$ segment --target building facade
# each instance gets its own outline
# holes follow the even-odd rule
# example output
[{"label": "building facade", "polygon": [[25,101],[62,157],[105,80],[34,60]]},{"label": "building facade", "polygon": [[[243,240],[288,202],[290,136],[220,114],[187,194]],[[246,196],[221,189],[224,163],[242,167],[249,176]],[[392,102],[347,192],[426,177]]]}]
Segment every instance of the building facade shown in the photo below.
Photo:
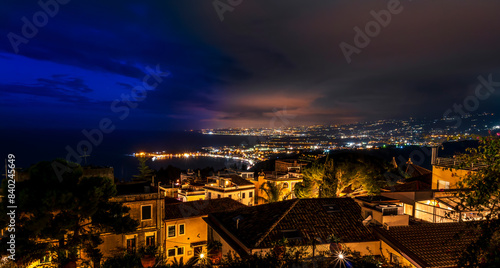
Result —
[{"label": "building facade", "polygon": [[178,203],[165,206],[165,216],[163,220],[164,224],[164,255],[168,264],[170,264],[174,261],[174,257],[178,262],[182,256],[184,262],[193,257],[200,257],[200,254],[206,254],[207,248],[207,224],[202,218],[211,213],[223,211],[230,211],[234,209],[245,207],[246,206],[232,199],[226,198],[219,198],[221,199],[202,200]]},{"label": "building facade", "polygon": [[164,237],[162,237],[162,222],[165,198],[163,193],[146,193],[142,194],[120,195],[111,199],[114,202],[119,202],[130,208],[129,214],[131,218],[137,220],[139,224],[138,228],[133,233],[117,234],[105,233],[101,235],[103,242],[100,246],[104,259],[112,257],[121,252],[127,251],[133,253],[137,252],[141,247],[154,246],[161,248]]},{"label": "building facade", "polygon": [[255,203],[255,185],[251,182],[237,175],[228,175],[224,176],[218,176],[210,178],[213,182],[205,184],[205,199],[208,200],[223,198],[229,198],[237,201],[247,206],[253,206]]}]

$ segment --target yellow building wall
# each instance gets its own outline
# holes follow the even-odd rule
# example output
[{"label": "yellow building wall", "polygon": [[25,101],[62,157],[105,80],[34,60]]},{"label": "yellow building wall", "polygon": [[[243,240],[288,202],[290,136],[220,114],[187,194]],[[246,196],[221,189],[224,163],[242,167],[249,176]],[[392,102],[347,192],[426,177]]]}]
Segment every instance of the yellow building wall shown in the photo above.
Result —
[{"label": "yellow building wall", "polygon": [[[253,188],[240,188],[240,191],[222,192],[216,191],[211,189],[207,189],[205,197],[208,199],[208,193],[211,193],[211,199],[215,199],[219,198],[218,196],[220,195],[220,198],[230,198],[243,204],[247,206],[251,206],[255,204],[255,189]],[[244,192],[245,198],[242,197]],[[252,193],[252,197],[250,197],[250,193]]]},{"label": "yellow building wall", "polygon": [[354,251],[357,251],[361,253],[361,255],[380,255],[380,242],[378,241],[370,241],[368,242],[364,242],[346,243],[342,245],[344,245],[350,249]]},{"label": "yellow building wall", "polygon": [[186,202],[201,200],[204,200],[205,198],[205,194],[203,193],[204,194],[194,195],[187,195],[186,199],[188,200]]},{"label": "yellow building wall", "polygon": [[439,181],[446,181],[450,183],[450,189],[456,189],[456,185],[459,180],[467,175],[470,171],[466,170],[456,169],[449,170],[445,168],[437,166],[433,166],[432,175],[432,189],[439,189],[438,184]]},{"label": "yellow building wall", "polygon": [[[381,255],[380,248],[380,241],[369,241],[367,242],[362,242],[348,243],[342,244],[343,248],[347,247],[352,250],[357,251],[361,253],[361,255]],[[225,258],[230,251],[237,256],[240,256],[236,253],[235,249],[230,246],[217,232],[213,232],[213,239],[221,242],[222,246],[222,253]],[[315,250],[317,255],[321,255],[321,252],[326,252],[326,251],[330,252],[330,244],[321,244],[317,245]],[[253,254],[255,253],[264,254],[272,250],[271,248],[267,248],[263,249],[252,249],[251,252]],[[310,255],[312,255],[312,246],[306,247],[306,252]]]},{"label": "yellow building wall", "polygon": [[391,253],[393,256],[393,262],[395,262],[394,259],[397,258],[400,264],[401,264],[412,267],[416,267],[416,266],[412,264],[409,260],[395,250],[386,243],[383,241],[379,242],[381,243],[380,245],[382,252],[381,252],[384,257],[389,261],[390,261]]},{"label": "yellow building wall", "polygon": [[[159,223],[158,219],[162,217],[159,213],[158,205],[160,205],[160,212],[163,208],[163,199],[159,200],[149,199],[145,200],[141,200],[141,197],[134,197],[138,200],[123,203],[123,205],[129,207],[130,209],[129,213],[130,217],[138,221],[139,225],[135,231],[127,234],[114,234],[108,233],[100,235],[104,242],[99,247],[103,255],[103,260],[119,255],[125,251],[127,246],[127,239],[135,238],[136,251],[146,246],[146,236],[155,236],[155,244],[159,247],[161,244],[161,239],[159,231]],[[151,219],[142,220],[142,206],[151,206]]]},{"label": "yellow building wall", "polygon": [[250,180],[255,186],[254,203],[255,205],[262,204],[263,202],[259,200],[259,196],[260,196],[264,193],[261,193],[259,189],[260,189],[261,185],[264,184],[265,180],[264,181],[265,176],[263,175],[258,175],[257,178],[257,180]]},{"label": "yellow building wall", "polygon": [[[174,220],[166,221],[164,222],[165,242],[165,252],[164,252],[167,262],[167,264],[171,264],[175,257],[179,261],[180,258],[183,257],[184,264],[189,259],[194,256],[194,249],[190,246],[192,243],[203,242],[207,240],[207,225],[205,221],[200,217],[196,217],[192,218],[185,218]],[[176,227],[176,232],[175,237],[168,237],[168,227],[172,225]],[[175,256],[168,257],[168,249],[176,249],[176,252]],[[177,255],[177,249],[180,247],[184,247],[184,251],[183,254]],[[183,235],[179,233],[180,229],[179,226],[184,224],[184,228],[185,232]],[[201,247],[203,247],[202,252],[206,254],[206,243]]]}]

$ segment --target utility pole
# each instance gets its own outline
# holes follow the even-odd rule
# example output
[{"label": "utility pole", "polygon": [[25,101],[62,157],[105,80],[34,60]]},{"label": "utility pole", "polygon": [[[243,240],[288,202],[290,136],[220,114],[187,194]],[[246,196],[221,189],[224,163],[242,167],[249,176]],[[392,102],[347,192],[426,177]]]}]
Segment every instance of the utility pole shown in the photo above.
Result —
[{"label": "utility pole", "polygon": [[87,157],[89,157],[89,155],[87,155],[87,152],[88,148],[86,147],[84,147],[84,153],[81,157],[85,158],[84,159],[85,165],[87,165]]}]

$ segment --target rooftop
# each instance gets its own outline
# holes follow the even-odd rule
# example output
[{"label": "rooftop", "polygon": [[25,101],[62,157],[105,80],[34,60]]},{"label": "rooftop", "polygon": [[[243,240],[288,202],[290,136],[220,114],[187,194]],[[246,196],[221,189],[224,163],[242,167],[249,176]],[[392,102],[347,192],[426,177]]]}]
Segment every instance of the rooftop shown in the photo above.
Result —
[{"label": "rooftop", "polygon": [[157,191],[150,186],[151,183],[147,181],[130,181],[132,182],[128,182],[116,183],[117,195],[135,195],[149,193],[156,193]]},{"label": "rooftop", "polygon": [[458,159],[452,158],[444,158],[438,157],[434,166],[446,167],[451,168],[457,168],[471,170],[477,170],[482,168],[486,166],[486,164],[482,163],[474,163],[469,167],[468,168],[464,167],[459,167],[464,164],[464,162]]},{"label": "rooftop", "polygon": [[407,164],[405,172],[412,177],[418,177],[420,176],[432,174],[432,171],[429,170],[420,166],[410,163],[411,164]]},{"label": "rooftop", "polygon": [[420,180],[416,180],[407,182],[401,183],[399,183],[393,186],[388,186],[383,189],[388,190],[394,192],[406,192],[425,191],[430,191],[431,189],[431,184],[428,183]]},{"label": "rooftop", "polygon": [[388,230],[376,227],[375,231],[383,240],[394,248],[408,256],[422,267],[451,267],[456,266],[457,258],[458,254],[464,250],[466,246],[470,244],[477,235],[463,223],[441,223],[433,224],[432,223],[415,225],[390,227]]},{"label": "rooftop", "polygon": [[231,178],[231,181],[235,184],[239,186],[241,186],[254,185],[254,184],[238,175],[228,175],[221,178],[227,177]]},{"label": "rooftop", "polygon": [[358,196],[354,198],[360,200],[368,203],[390,203],[399,202],[399,200],[383,196],[379,195],[375,196]]},{"label": "rooftop", "polygon": [[229,212],[223,212],[210,214],[207,222],[216,229],[221,225],[242,243],[248,248],[271,248],[273,242],[293,234],[293,239],[306,243],[310,242],[315,238],[319,238],[323,241],[327,241],[332,234],[339,238],[344,242],[376,241],[376,239],[368,229],[362,224],[361,209],[357,203],[351,198],[320,198],[316,199],[296,199],[262,205],[242,208]]},{"label": "rooftop", "polygon": [[165,204],[165,215],[164,220],[169,220],[174,219],[196,217],[208,215],[210,213],[220,212],[233,210],[239,208],[246,207],[246,206],[237,201],[230,198],[219,198],[221,199],[201,200],[193,201],[174,204]]}]

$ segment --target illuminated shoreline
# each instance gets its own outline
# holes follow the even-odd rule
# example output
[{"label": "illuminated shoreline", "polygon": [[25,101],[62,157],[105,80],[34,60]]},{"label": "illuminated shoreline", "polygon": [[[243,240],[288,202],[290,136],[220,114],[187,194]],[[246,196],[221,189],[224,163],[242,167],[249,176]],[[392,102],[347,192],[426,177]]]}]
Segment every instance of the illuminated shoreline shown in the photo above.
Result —
[{"label": "illuminated shoreline", "polygon": [[155,152],[156,153],[139,152],[141,153],[133,153],[132,156],[137,157],[146,157],[151,158],[152,161],[171,159],[178,158],[186,158],[184,159],[192,158],[205,157],[212,158],[225,159],[239,161],[244,162],[248,165],[248,169],[252,167],[258,162],[264,161],[268,159],[249,159],[242,157],[238,156],[222,155],[207,153],[202,153],[198,152],[194,153],[185,153],[171,154]]}]

